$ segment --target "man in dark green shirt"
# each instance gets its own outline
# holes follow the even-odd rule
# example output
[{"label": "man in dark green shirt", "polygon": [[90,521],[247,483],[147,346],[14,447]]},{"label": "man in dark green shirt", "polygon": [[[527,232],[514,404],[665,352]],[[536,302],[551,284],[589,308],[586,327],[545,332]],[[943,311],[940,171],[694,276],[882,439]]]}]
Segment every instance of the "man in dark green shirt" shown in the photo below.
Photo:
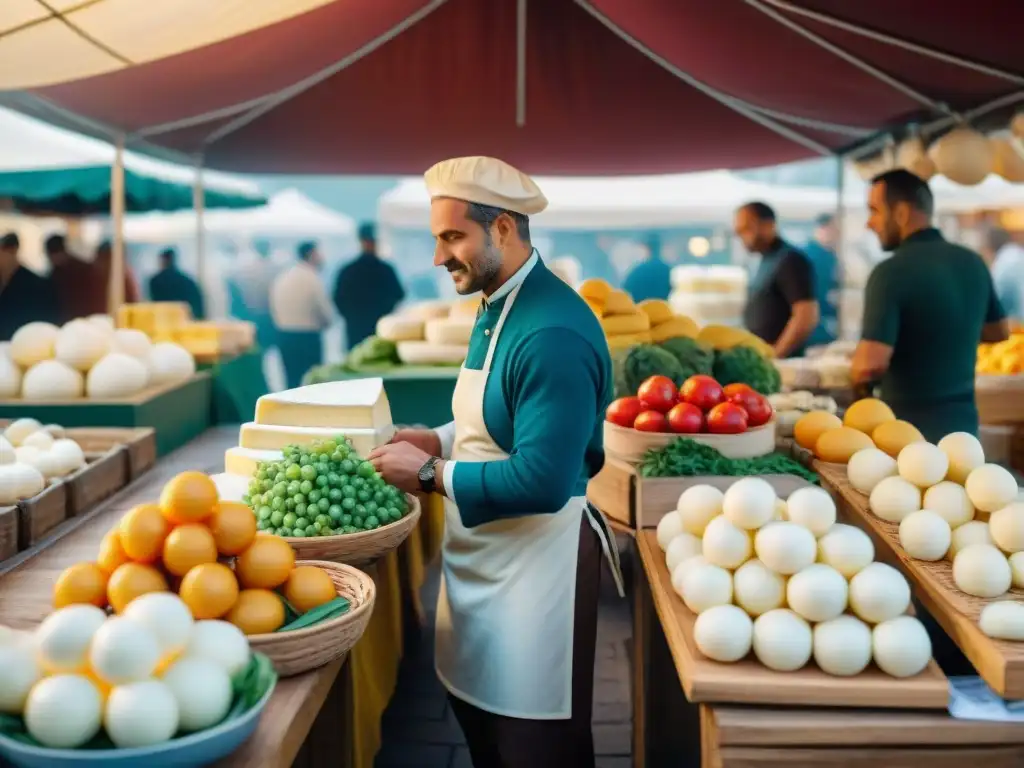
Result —
[{"label": "man in dark green shirt", "polygon": [[159,254],[160,270],[150,279],[149,286],[150,299],[155,302],[180,302],[189,304],[194,320],[205,320],[204,296],[196,281],[179,269],[177,265],[177,254],[173,248],[167,248]]},{"label": "man in dark green shirt", "polygon": [[899,169],[876,176],[869,191],[869,226],[878,236],[882,248],[893,255],[875,267],[866,286],[862,338],[853,359],[852,374],[855,385],[864,386],[880,380],[882,399],[891,406],[898,417],[915,425],[929,441],[936,442],[950,432],[963,431],[977,435],[978,421],[974,388],[976,355],[979,342],[995,342],[1007,338],[1008,328],[987,267],[980,256],[967,248],[947,242],[931,222],[935,202],[926,182],[908,171]]}]

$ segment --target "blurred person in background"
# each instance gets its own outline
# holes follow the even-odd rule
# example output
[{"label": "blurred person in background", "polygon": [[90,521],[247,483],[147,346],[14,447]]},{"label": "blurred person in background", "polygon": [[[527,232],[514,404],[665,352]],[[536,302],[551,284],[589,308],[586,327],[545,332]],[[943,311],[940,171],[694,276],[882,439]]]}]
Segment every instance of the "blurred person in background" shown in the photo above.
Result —
[{"label": "blurred person in background", "polygon": [[0,238],[0,341],[9,341],[20,327],[31,322],[46,322],[58,324],[60,320],[56,293],[52,281],[35,273],[21,264],[19,260],[20,241],[16,233],[11,232]]},{"label": "blurred person in background", "polygon": [[205,319],[204,297],[198,283],[178,268],[176,251],[172,248],[166,248],[158,255],[159,269],[149,280],[149,296],[153,302],[180,302],[189,304],[193,318],[197,320]]},{"label": "blurred person in background", "polygon": [[91,295],[91,287],[96,280],[93,266],[70,252],[64,235],[56,234],[47,238],[44,244],[44,250],[51,267],[50,277],[57,300],[61,324],[94,313],[95,304]]},{"label": "blurred person in background", "polygon": [[375,226],[369,222],[359,226],[358,234],[361,250],[357,257],[339,271],[333,296],[335,306],[345,321],[347,348],[349,349],[375,333],[377,321],[392,311],[405,297],[405,292],[393,266],[380,258],[377,249]]},{"label": "blurred person in background", "polygon": [[998,299],[1008,320],[1019,322],[1024,320],[1024,248],[1014,240],[1010,233],[1000,227],[993,227],[986,232],[985,243],[985,250],[991,265],[992,277]]},{"label": "blurred person in background", "polygon": [[333,322],[333,310],[322,283],[320,273],[322,258],[315,242],[304,242],[297,247],[298,261],[275,278],[270,290],[270,312],[285,371],[287,388],[300,387],[303,376],[309,369],[322,363],[322,333]]},{"label": "blurred person in background", "polygon": [[[93,265],[93,275],[94,285],[90,286],[89,298],[93,309],[88,314],[108,314],[108,289],[112,267],[112,243],[108,240],[101,243],[97,248]],[[133,271],[125,260],[123,267],[124,271],[124,303],[138,303],[140,299],[140,291]]]},{"label": "blurred person in background", "polygon": [[734,216],[734,231],[749,253],[761,255],[761,261],[749,285],[747,302],[744,312],[744,324],[749,330],[774,347],[778,359],[802,355],[809,339],[819,322],[820,310],[815,291],[814,269],[805,254],[781,238],[778,232],[775,211],[765,203],[757,201],[741,206]]},{"label": "blurred person in background", "polygon": [[261,347],[265,350],[275,345],[274,326],[270,316],[270,290],[274,279],[279,271],[272,258],[272,250],[269,242],[259,238],[252,243],[253,259],[237,267],[228,282],[231,290],[231,314],[240,319],[252,322],[256,325],[258,339]]},{"label": "blurred person in background", "polygon": [[835,341],[839,335],[838,303],[840,287],[839,278],[839,266],[837,254],[839,231],[833,214],[823,214],[816,219],[816,227],[811,239],[804,248],[804,252],[812,266],[814,274],[814,292],[819,308],[819,321],[808,340],[808,346],[823,345]]},{"label": "blurred person in background", "polygon": [[645,259],[632,266],[628,272],[623,283],[623,288],[633,299],[635,303],[648,299],[656,299],[667,300],[671,292],[671,268],[661,257],[660,240],[656,237],[652,237],[647,244],[647,255]]}]

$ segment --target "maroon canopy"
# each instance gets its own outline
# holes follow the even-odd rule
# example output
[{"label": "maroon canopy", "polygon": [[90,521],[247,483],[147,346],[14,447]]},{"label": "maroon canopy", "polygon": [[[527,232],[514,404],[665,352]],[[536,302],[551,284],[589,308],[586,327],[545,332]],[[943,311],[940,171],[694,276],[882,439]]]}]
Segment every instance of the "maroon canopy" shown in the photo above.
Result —
[{"label": "maroon canopy", "polygon": [[1024,2],[974,0],[933,6],[916,0],[375,0],[337,0],[301,16],[191,52],[96,77],[40,89],[32,93],[71,112],[175,151],[203,152],[208,166],[239,172],[417,174],[442,157],[472,154],[496,155],[535,174],[655,173],[772,164],[845,149],[880,131],[913,122],[947,121],[998,100],[1012,107],[1024,81],[1019,32],[1024,26]]}]

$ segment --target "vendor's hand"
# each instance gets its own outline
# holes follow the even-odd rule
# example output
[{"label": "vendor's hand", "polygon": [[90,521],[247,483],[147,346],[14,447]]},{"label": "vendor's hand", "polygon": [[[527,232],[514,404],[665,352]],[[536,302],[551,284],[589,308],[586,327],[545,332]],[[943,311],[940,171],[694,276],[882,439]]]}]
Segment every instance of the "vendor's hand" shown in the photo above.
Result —
[{"label": "vendor's hand", "polygon": [[417,429],[410,428],[397,430],[391,441],[392,444],[403,443],[408,443],[416,447],[432,456],[441,456],[441,443],[440,438],[435,430],[431,429]]},{"label": "vendor's hand", "polygon": [[401,441],[374,448],[369,455],[369,460],[384,479],[388,483],[407,493],[417,493],[421,491],[418,473],[428,459],[435,455],[427,452],[408,441]]}]

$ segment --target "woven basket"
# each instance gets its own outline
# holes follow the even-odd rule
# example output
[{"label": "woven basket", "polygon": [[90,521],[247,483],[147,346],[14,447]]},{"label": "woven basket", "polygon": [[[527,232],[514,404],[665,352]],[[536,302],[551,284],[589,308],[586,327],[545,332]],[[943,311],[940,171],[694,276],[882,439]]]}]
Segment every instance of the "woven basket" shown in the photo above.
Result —
[{"label": "woven basket", "polygon": [[373,562],[401,545],[418,523],[420,516],[420,503],[417,497],[407,493],[409,512],[398,521],[376,529],[358,533],[319,537],[284,537],[296,553],[298,559],[322,560],[353,565],[365,565]]},{"label": "woven basket", "polygon": [[248,641],[253,651],[261,652],[271,659],[280,677],[294,676],[323,666],[345,655],[363,635],[372,613],[375,600],[375,586],[370,576],[350,566],[326,561],[302,560],[295,564],[319,567],[327,573],[335,585],[339,595],[350,600],[350,610],[341,616],[305,628],[289,631],[250,635]]}]

